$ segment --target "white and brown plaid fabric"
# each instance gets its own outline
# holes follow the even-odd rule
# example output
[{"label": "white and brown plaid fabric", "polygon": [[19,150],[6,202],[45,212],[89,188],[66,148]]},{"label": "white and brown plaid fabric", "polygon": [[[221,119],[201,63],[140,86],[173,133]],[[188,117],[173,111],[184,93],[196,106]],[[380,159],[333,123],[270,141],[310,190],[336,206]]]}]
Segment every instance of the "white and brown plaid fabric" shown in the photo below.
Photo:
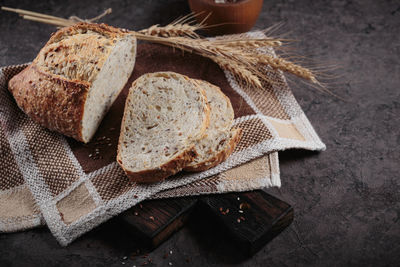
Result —
[{"label": "white and brown plaid fabric", "polygon": [[235,126],[243,129],[243,137],[233,153],[227,160],[216,167],[205,172],[189,174],[181,173],[163,182],[150,185],[140,185],[130,182],[115,161],[117,143],[124,102],[128,88],[125,88],[102,123],[93,141],[85,145],[50,131],[34,123],[20,111],[7,89],[8,80],[23,69],[28,65],[9,66],[0,69],[0,232],[9,232],[22,230],[46,224],[61,245],[66,245],[78,237],[101,223],[146,199],[251,190],[271,186],[280,186],[279,169],[277,151],[292,148],[300,148],[312,150],[322,150],[326,147],[321,141],[294,98],[281,72],[266,70],[275,83],[271,84],[265,83],[263,89],[250,87],[241,83],[230,73],[221,71],[213,62],[195,55],[173,53],[169,48],[152,44],[141,44],[138,49],[137,62],[130,81],[145,73],[169,70],[188,75],[189,77],[206,80],[219,86],[230,98],[235,111]]}]

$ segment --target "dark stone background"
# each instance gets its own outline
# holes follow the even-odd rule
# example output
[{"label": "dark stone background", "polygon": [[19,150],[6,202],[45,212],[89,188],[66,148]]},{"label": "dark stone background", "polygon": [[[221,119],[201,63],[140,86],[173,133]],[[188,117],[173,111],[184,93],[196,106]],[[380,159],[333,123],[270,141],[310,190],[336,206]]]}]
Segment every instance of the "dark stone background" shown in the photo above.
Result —
[{"label": "dark stone background", "polygon": [[[399,178],[400,148],[400,1],[286,1],[266,0],[256,28],[264,28],[278,22],[286,22],[281,32],[289,38],[302,41],[294,44],[299,55],[305,55],[314,62],[333,63],[340,68],[334,72],[336,78],[330,82],[330,88],[336,93],[345,98],[345,102],[292,81],[292,88],[297,99],[327,147],[325,152],[288,151],[280,153],[282,188],[266,191],[295,206],[295,221],[291,226],[250,259],[240,261],[236,252],[212,229],[203,229],[201,220],[192,222],[149,255],[156,266],[168,266],[169,260],[175,266],[221,266],[232,265],[255,266],[400,266],[400,183]],[[18,233],[0,235],[0,266],[121,266],[123,261],[129,266],[140,265],[143,259],[122,260],[133,252],[136,245],[134,241],[110,221],[65,248],[60,247],[48,230],[44,228]],[[109,6],[115,11],[102,21],[112,25],[133,29],[140,29],[157,23],[164,24],[189,11],[186,1],[154,1],[150,0],[132,1],[0,1],[1,5],[21,8],[61,16],[77,15],[81,17],[93,17]],[[25,21],[10,13],[0,12],[0,65],[23,63],[32,60],[54,30],[52,26]],[[167,260],[163,260],[162,256],[169,250],[174,251]]]}]

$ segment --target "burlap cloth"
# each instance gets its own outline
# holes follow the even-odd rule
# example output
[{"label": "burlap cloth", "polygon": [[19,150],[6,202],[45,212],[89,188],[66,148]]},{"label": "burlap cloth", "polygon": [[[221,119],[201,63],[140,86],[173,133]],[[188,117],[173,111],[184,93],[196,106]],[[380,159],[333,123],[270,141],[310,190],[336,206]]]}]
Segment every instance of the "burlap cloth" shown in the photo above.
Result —
[{"label": "burlap cloth", "polygon": [[36,124],[20,111],[7,89],[7,83],[12,77],[28,65],[8,66],[0,69],[0,232],[10,232],[23,230],[46,224],[61,245],[66,245],[89,230],[145,199],[250,190],[280,185],[279,169],[277,151],[292,148],[300,148],[312,150],[324,150],[325,146],[321,141],[293,96],[281,72],[266,70],[273,81],[273,85],[265,83],[262,89],[242,85],[230,72],[224,72],[210,60],[194,55],[181,53],[170,48],[152,44],[139,44],[137,60],[130,82],[145,73],[159,71],[173,71],[187,75],[192,78],[203,79],[221,87],[224,93],[231,99],[235,112],[235,126],[243,129],[243,137],[232,155],[223,163],[205,172],[192,174],[181,173],[164,182],[150,185],[140,185],[130,182],[115,161],[119,131],[127,89],[126,87],[103,121],[92,142],[86,145],[47,130]]}]

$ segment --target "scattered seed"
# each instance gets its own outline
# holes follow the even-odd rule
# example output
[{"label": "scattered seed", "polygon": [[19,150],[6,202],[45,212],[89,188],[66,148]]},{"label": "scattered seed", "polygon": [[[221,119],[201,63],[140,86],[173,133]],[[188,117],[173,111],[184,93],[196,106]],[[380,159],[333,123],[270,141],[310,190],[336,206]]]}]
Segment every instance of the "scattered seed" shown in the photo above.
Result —
[{"label": "scattered seed", "polygon": [[170,250],[169,253],[172,254],[173,252],[174,251]]},{"label": "scattered seed", "polygon": [[246,202],[242,202],[239,207],[239,209],[244,210],[245,209],[249,209],[251,207],[250,204],[249,204]]},{"label": "scattered seed", "polygon": [[125,256],[124,255],[123,260],[126,260],[127,258],[127,256]]},{"label": "scattered seed", "polygon": [[239,223],[242,221],[238,218],[237,221]]},{"label": "scattered seed", "polygon": [[134,215],[137,216],[139,215],[138,212],[134,212]]},{"label": "scattered seed", "polygon": [[169,262],[168,265],[171,266],[173,265],[172,262]]},{"label": "scattered seed", "polygon": [[109,143],[108,146],[111,146],[113,144]]},{"label": "scattered seed", "polygon": [[241,210],[238,210],[239,213],[243,213],[245,211]]},{"label": "scattered seed", "polygon": [[124,264],[125,266],[125,262],[121,262],[123,266]]},{"label": "scattered seed", "polygon": [[153,221],[155,220],[153,216],[150,216],[149,219]]},{"label": "scattered seed", "polygon": [[237,197],[238,202],[240,199],[240,197]]},{"label": "scattered seed", "polygon": [[243,221],[245,221],[245,218],[242,216],[239,218]]}]

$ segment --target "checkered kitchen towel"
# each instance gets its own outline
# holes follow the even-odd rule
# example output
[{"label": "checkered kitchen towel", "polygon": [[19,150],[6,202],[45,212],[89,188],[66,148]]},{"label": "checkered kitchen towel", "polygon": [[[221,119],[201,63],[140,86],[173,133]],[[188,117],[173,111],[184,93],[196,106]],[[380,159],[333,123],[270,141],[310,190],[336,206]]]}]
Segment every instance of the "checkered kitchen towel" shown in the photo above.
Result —
[{"label": "checkered kitchen towel", "polygon": [[181,173],[163,182],[149,185],[139,185],[129,181],[115,160],[120,126],[127,89],[125,88],[103,121],[92,142],[86,145],[48,130],[34,123],[19,110],[7,88],[7,84],[10,79],[28,65],[11,66],[0,68],[0,232],[9,232],[22,230],[46,224],[61,245],[66,245],[81,235],[110,218],[128,209],[144,199],[250,190],[280,185],[277,151],[292,148],[300,148],[312,150],[324,150],[325,146],[321,141],[293,96],[282,73],[278,71],[265,70],[274,81],[273,85],[265,82],[262,89],[250,87],[240,83],[231,73],[222,71],[210,60],[191,54],[174,53],[170,48],[153,44],[140,44],[138,48],[137,62],[130,81],[145,73],[159,71],[173,71],[187,75],[192,78],[203,79],[219,86],[231,100],[235,111],[235,127],[243,128],[243,137],[233,153],[226,161],[214,168],[204,172],[191,174]]}]

